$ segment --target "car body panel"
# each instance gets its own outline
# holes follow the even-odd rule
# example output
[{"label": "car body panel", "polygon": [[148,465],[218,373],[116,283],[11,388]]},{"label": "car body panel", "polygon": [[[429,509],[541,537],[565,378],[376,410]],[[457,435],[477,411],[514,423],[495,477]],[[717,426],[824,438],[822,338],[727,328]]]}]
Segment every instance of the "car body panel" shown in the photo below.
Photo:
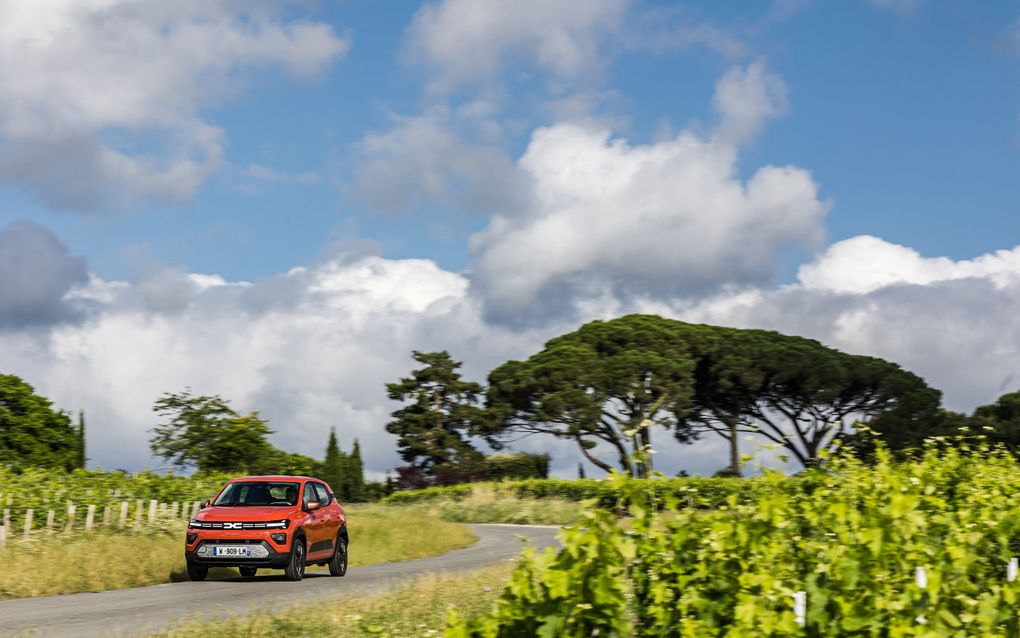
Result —
[{"label": "car body panel", "polygon": [[[335,540],[342,532],[346,536],[346,513],[333,494],[327,483],[318,479],[301,476],[272,475],[245,477],[231,480],[221,488],[210,502],[214,502],[230,484],[248,482],[292,482],[298,485],[297,505],[219,505],[210,505],[198,511],[193,520],[205,523],[225,523],[228,528],[241,524],[260,524],[288,521],[285,529],[222,529],[194,528],[189,524],[185,540],[185,556],[189,564],[204,566],[242,566],[282,568],[290,557],[295,536],[303,536],[306,544],[306,562],[313,563],[329,560],[334,552]],[[200,546],[217,541],[228,543],[241,542],[263,544],[270,556],[263,559],[241,558],[215,558],[198,556]],[[323,487],[329,501],[312,510],[304,510],[306,486],[315,483]],[[277,542],[272,534],[284,534],[283,542]]]}]

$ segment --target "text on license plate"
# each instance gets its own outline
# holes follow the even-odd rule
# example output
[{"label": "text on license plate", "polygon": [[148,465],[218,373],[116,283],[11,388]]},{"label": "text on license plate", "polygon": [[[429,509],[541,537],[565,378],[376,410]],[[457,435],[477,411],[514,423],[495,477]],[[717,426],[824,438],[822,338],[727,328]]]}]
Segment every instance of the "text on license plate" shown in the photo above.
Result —
[{"label": "text on license plate", "polygon": [[229,545],[225,546],[222,545],[213,547],[213,557],[251,557],[251,549],[249,546],[239,545]]}]

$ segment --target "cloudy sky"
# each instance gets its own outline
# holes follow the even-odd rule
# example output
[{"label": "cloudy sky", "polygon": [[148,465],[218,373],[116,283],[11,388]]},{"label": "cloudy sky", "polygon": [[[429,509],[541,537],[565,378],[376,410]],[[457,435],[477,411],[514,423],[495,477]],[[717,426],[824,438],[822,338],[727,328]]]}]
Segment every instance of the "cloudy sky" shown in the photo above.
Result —
[{"label": "cloudy sky", "polygon": [[[0,372],[18,374],[64,409],[87,411],[90,465],[134,470],[161,464],[147,450],[153,400],[168,390],[216,394],[270,419],[277,446],[319,457],[332,425],[346,448],[358,437],[374,477],[397,464],[383,384],[410,370],[410,350],[448,349],[477,381],[498,363],[534,353],[545,340],[592,319],[639,311],[725,325],[771,328],[899,362],[943,391],[947,407],[966,411],[1020,386],[1020,9],[1014,0],[908,0],[668,2],[645,0],[435,0],[428,2],[221,0],[0,0]],[[659,469],[709,473],[726,463],[717,440],[681,448],[659,433]],[[573,476],[578,459],[571,443],[530,439],[518,447],[551,451],[557,474]]]}]

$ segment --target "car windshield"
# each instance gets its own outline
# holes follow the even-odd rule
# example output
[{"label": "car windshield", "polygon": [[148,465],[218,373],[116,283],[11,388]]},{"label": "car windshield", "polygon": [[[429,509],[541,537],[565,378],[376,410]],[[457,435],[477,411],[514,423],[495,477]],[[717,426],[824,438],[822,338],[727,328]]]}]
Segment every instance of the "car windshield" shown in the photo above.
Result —
[{"label": "car windshield", "polygon": [[287,482],[267,482],[246,481],[229,483],[216,499],[212,505],[219,506],[292,506],[297,504],[298,492],[298,484]]}]

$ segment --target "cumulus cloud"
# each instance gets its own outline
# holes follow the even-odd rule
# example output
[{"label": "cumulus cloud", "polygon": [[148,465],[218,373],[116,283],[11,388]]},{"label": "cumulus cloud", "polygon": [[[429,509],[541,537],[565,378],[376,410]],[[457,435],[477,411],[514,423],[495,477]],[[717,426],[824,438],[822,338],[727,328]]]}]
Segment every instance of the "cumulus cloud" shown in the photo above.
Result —
[{"label": "cumulus cloud", "polygon": [[490,81],[502,72],[509,63],[525,61],[558,78],[572,80],[598,69],[603,64],[599,45],[618,28],[628,8],[629,0],[525,0],[511,3],[494,0],[444,0],[423,6],[409,28],[411,55],[427,64],[432,78],[431,89],[438,92],[450,91],[466,84]]},{"label": "cumulus cloud", "polygon": [[533,185],[530,207],[512,215],[495,215],[487,228],[472,238],[472,283],[486,302],[490,318],[505,322],[536,321],[607,299],[700,296],[726,285],[762,285],[772,280],[778,255],[795,246],[815,247],[821,241],[827,204],[819,199],[817,187],[806,170],[791,166],[764,166],[743,182],[738,175],[736,142],[746,141],[763,119],[778,112],[760,61],[729,73],[720,81],[715,102],[723,118],[718,130],[707,139],[689,130],[654,144],[632,145],[597,126],[562,123],[537,130],[518,165]]},{"label": "cumulus cloud", "polygon": [[245,70],[273,68],[298,76],[313,75],[346,52],[350,43],[326,24],[286,18],[285,3],[195,0],[167,3],[154,0],[56,0],[49,2],[17,0],[0,4],[0,55],[14,72],[0,75],[0,182],[25,188],[53,207],[80,210],[97,210],[126,203],[147,195],[176,198],[191,196],[221,160],[224,145],[223,132],[202,117],[201,108],[215,105],[240,88]]},{"label": "cumulus cloud", "polygon": [[63,299],[74,287],[85,284],[89,277],[84,259],[70,255],[67,247],[47,229],[29,221],[17,221],[0,230],[0,328],[37,327],[67,320],[74,316],[74,309]]},{"label": "cumulus cloud", "polygon": [[375,210],[388,215],[396,215],[429,203],[469,212],[492,212],[512,208],[527,193],[527,184],[509,156],[499,146],[476,142],[458,133],[443,112],[433,112],[421,116],[399,119],[395,127],[383,133],[365,135],[354,147],[357,166],[351,185],[352,194]]},{"label": "cumulus cloud", "polygon": [[785,114],[787,106],[786,97],[786,87],[780,76],[766,72],[763,60],[759,59],[745,68],[735,67],[722,77],[717,84],[713,100],[713,106],[720,114],[722,119],[716,134],[723,143],[736,144],[748,141],[757,135],[767,120]]},{"label": "cumulus cloud", "polygon": [[672,307],[675,315],[692,320],[744,327],[762,327],[815,338],[846,351],[877,356],[894,361],[924,377],[933,386],[943,390],[948,407],[966,411],[1020,387],[1020,326],[1014,319],[1020,311],[1020,247],[957,261],[944,258],[924,258],[912,249],[865,235],[836,243],[800,269],[797,282],[776,290],[747,291],[740,294],[722,294],[695,304]]}]

